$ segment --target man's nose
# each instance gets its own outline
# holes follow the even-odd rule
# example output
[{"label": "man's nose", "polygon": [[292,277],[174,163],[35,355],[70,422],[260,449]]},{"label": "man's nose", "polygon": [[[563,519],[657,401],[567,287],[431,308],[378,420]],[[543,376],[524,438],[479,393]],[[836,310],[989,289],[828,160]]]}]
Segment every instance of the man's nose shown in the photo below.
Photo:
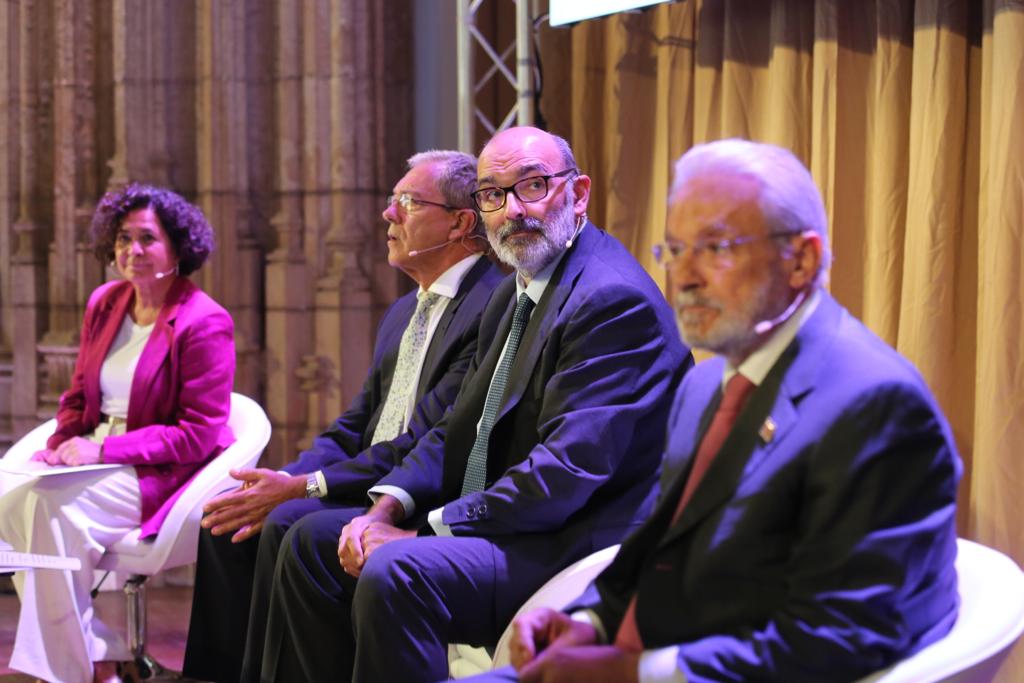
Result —
[{"label": "man's nose", "polygon": [[687,249],[668,264],[668,279],[671,286],[683,291],[698,288],[704,284],[703,277],[696,258],[693,249]]},{"label": "man's nose", "polygon": [[509,191],[506,196],[506,200],[504,209],[505,215],[507,219],[520,219],[526,216],[525,205],[514,192]]}]

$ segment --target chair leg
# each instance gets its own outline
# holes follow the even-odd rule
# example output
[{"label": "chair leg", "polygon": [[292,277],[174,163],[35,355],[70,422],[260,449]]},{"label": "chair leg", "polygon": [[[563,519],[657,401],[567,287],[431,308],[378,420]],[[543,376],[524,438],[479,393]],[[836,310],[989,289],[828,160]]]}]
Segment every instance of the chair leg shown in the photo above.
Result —
[{"label": "chair leg", "polygon": [[146,639],[146,606],[145,583],[148,577],[143,575],[133,575],[125,583],[127,632],[129,640],[129,648],[138,669],[139,676],[143,681],[161,676],[166,672],[165,668],[145,651]]}]

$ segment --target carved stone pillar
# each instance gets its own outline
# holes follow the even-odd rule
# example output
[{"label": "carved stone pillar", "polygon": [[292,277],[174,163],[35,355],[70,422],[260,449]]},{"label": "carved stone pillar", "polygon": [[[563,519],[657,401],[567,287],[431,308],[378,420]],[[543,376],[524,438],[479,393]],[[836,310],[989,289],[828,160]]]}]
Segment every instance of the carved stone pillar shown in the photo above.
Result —
[{"label": "carved stone pillar", "polygon": [[91,205],[92,195],[83,196],[83,191],[95,191],[94,163],[94,70],[92,5],[71,0],[60,0],[54,4],[55,47],[53,113],[54,122],[53,237],[49,251],[49,300],[48,331],[37,347],[42,367],[38,409],[40,415],[53,415],[60,395],[69,385],[77,350],[79,331],[87,295],[100,281],[98,268],[82,256],[87,250],[81,222],[81,204]]},{"label": "carved stone pillar", "polygon": [[0,453],[12,443],[11,426],[11,396],[13,363],[11,353],[13,314],[11,303],[11,286],[10,269],[5,266],[11,262],[13,223],[17,214],[17,198],[13,191],[18,168],[16,155],[18,90],[14,74],[17,65],[8,55],[18,52],[18,32],[16,8],[9,4],[0,5],[0,43],[9,53],[0,56],[0,102],[9,102],[12,106],[0,106],[0,263],[5,265],[0,271]]},{"label": "carved stone pillar", "polygon": [[[218,245],[210,263],[201,273],[203,287],[230,311],[234,319],[237,357],[236,389],[250,396],[261,396],[262,380],[259,352],[263,322],[260,301],[262,257],[257,236],[256,213],[251,210],[249,175],[249,144],[246,43],[250,21],[257,24],[264,18],[257,7],[252,13],[245,3],[202,0],[196,6],[196,53],[197,201],[218,233]],[[257,61],[254,75],[267,72]]]},{"label": "carved stone pillar", "polygon": [[302,43],[303,25],[301,8],[291,3],[278,3],[277,8],[277,46],[274,102],[276,109],[276,179],[279,207],[271,222],[276,235],[276,248],[268,255],[265,276],[266,336],[266,398],[264,404],[274,428],[266,456],[270,467],[282,464],[294,456],[296,445],[306,432],[307,416],[307,400],[301,385],[300,368],[312,349],[311,273],[316,261],[309,262],[303,249],[307,230],[303,214],[303,76]]},{"label": "carved stone pillar", "polygon": [[[320,411],[334,416],[346,408],[363,383],[372,352],[377,316],[397,293],[396,280],[401,276],[376,267],[383,258],[384,231],[380,212],[389,189],[399,175],[390,168],[388,150],[408,150],[408,127],[390,127],[386,111],[402,107],[398,100],[391,101],[385,96],[390,67],[409,60],[408,45],[390,38],[392,29],[400,36],[408,18],[392,5],[385,7],[368,0],[330,0],[329,9],[333,34],[323,37],[329,48],[328,72],[315,84],[320,94],[328,97],[330,155],[329,196],[330,227],[324,238],[327,258],[320,278],[316,281],[315,315],[316,367],[320,368],[322,386],[311,394],[311,417],[317,413],[316,404],[321,404]],[[323,423],[310,425],[311,435],[325,427]],[[383,285],[374,276],[383,273]]]},{"label": "carved stone pillar", "polygon": [[46,325],[47,294],[46,251],[52,182],[50,158],[41,152],[49,148],[48,125],[51,115],[52,84],[49,66],[51,35],[48,3],[22,2],[16,6],[17,36],[18,122],[17,127],[18,163],[17,186],[18,202],[17,219],[14,223],[11,268],[12,329],[18,330],[12,341],[11,429],[16,439],[38,423],[37,406],[40,392],[36,345]]},{"label": "carved stone pillar", "polygon": [[112,130],[113,148],[108,164],[110,171],[106,189],[120,188],[130,181],[138,181],[170,187],[188,196],[195,186],[195,168],[194,135],[196,120],[194,105],[194,25],[182,15],[183,3],[167,0],[111,0],[110,7],[113,109],[109,126]]}]

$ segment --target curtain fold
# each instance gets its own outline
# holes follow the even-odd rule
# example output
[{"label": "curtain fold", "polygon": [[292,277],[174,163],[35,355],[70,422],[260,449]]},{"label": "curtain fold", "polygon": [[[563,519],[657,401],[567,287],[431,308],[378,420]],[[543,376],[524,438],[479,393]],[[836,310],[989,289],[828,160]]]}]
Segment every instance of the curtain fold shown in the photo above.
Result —
[{"label": "curtain fold", "polygon": [[[813,0],[692,0],[579,24],[570,30],[545,31],[540,42],[547,84],[540,106],[551,129],[571,140],[583,172],[593,177],[590,217],[621,239],[656,278],[664,278],[649,256],[650,245],[662,238],[672,162],[694,144],[733,135],[786,145],[808,164],[825,198],[835,259],[829,288],[842,303],[919,368],[950,419],[965,464],[958,521],[960,534],[999,549],[1024,565],[1024,391],[1024,23],[1024,0]],[[1015,653],[1000,680],[1024,680],[1024,654]]]}]

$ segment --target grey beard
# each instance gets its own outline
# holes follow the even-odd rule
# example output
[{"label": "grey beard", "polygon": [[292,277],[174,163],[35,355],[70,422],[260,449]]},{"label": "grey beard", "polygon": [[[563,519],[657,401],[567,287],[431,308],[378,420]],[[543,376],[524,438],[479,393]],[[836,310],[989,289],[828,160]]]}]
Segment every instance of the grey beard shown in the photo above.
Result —
[{"label": "grey beard", "polygon": [[[497,257],[527,277],[531,277],[543,269],[564,250],[566,241],[570,239],[575,229],[575,219],[572,202],[567,202],[546,220],[529,217],[506,221],[493,233],[488,233],[488,239]],[[507,236],[523,229],[536,232],[540,238],[528,244],[515,247],[504,241]]]}]

